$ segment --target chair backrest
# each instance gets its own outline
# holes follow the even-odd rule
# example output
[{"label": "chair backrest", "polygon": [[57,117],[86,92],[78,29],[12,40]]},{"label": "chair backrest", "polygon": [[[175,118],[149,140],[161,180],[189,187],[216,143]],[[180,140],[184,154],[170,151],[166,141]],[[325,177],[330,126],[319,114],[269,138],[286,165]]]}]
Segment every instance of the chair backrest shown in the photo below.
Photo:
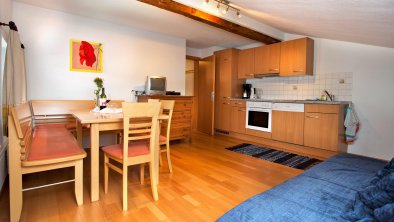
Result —
[{"label": "chair backrest", "polygon": [[11,127],[10,124],[14,124],[13,128],[14,127],[16,131],[16,135],[17,137],[20,141],[20,160],[25,160],[28,154],[28,153],[32,138],[32,116],[29,104],[30,103],[26,102],[15,107],[11,108],[11,113],[12,121],[9,121],[9,127]]},{"label": "chair backrest", "polygon": [[161,100],[161,107],[162,113],[169,116],[168,120],[164,120],[164,123],[165,121],[167,125],[166,134],[167,139],[171,138],[170,137],[170,129],[173,112],[174,108],[175,102],[174,100]]},{"label": "chair backrest", "polygon": [[95,100],[32,100],[31,103],[32,111],[34,118],[34,124],[61,123],[73,123],[76,121],[71,114],[73,111],[80,110],[89,110],[95,107]]},{"label": "chair backrest", "polygon": [[[152,103],[136,103],[122,102],[123,117],[124,137],[123,146],[123,156],[126,157],[128,156],[128,145],[130,141],[134,141],[149,140],[150,154],[153,159],[153,154],[157,136],[157,131],[158,117],[160,110],[161,103],[157,102]],[[127,161],[127,158],[123,158],[123,161]]]}]

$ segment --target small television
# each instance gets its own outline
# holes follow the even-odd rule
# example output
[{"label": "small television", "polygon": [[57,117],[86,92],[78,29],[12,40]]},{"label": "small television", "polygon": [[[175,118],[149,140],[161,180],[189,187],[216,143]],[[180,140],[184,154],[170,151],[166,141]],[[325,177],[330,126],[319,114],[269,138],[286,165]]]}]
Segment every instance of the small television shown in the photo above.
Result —
[{"label": "small television", "polygon": [[147,76],[146,82],[145,85],[145,93],[148,95],[165,95],[166,93],[166,77],[160,76]]}]

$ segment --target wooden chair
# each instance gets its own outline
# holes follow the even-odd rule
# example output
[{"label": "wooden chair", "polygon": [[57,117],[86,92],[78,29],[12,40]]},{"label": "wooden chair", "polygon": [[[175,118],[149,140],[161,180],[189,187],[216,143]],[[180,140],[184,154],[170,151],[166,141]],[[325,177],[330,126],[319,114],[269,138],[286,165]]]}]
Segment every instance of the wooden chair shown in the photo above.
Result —
[{"label": "wooden chair", "polygon": [[[151,102],[161,102],[161,109],[160,114],[167,117],[167,119],[161,121],[161,130],[165,129],[165,132],[161,132],[159,137],[160,153],[166,152],[167,159],[167,163],[169,170],[171,173],[173,172],[172,167],[172,165],[170,157],[170,130],[172,117],[174,108],[175,102],[174,100],[164,100],[152,99],[148,99],[148,103]],[[144,176],[143,168],[141,171],[141,179],[143,179],[143,174]],[[167,145],[164,149],[160,147],[163,145]],[[160,165],[162,162],[162,158],[160,154]]]},{"label": "wooden chair", "polygon": [[[171,173],[173,172],[172,167],[172,165],[170,157],[170,130],[172,117],[174,108],[175,102],[174,100],[161,100],[161,104],[162,114],[168,116],[168,119],[162,121],[161,124],[161,130],[165,129],[165,132],[161,132],[161,134],[159,140],[160,149],[160,153],[166,152],[168,168]],[[162,145],[165,145],[165,148],[162,148]],[[164,135],[162,134],[165,133]],[[160,160],[161,162],[161,157]]]},{"label": "wooden chair", "polygon": [[[124,102],[122,105],[124,118],[123,123],[124,130],[123,135],[123,144],[117,144],[104,147],[102,149],[104,153],[104,190],[106,194],[108,191],[108,167],[123,175],[123,181],[122,185],[123,195],[123,210],[127,211],[128,207],[127,200],[127,190],[128,166],[140,164],[149,163],[150,169],[150,173],[151,187],[154,200],[158,200],[157,183],[157,175],[153,167],[155,159],[155,151],[158,129],[158,117],[160,110],[160,103],[128,103]],[[120,168],[111,163],[110,160],[113,160],[122,164],[122,168]]]},{"label": "wooden chair", "polygon": [[79,147],[78,143],[71,133],[66,129],[64,124],[41,124],[33,127],[31,110],[28,103],[25,103],[11,109],[11,113],[8,118],[9,132],[9,148],[8,152],[10,195],[10,221],[19,221],[21,213],[23,201],[22,196],[22,191],[40,188],[44,186],[33,188],[23,189],[22,184],[22,175],[32,173],[68,167],[74,167],[75,175],[75,179],[50,185],[55,185],[67,182],[75,182],[75,193],[77,204],[82,206],[83,202],[83,160],[86,156],[85,151]]}]

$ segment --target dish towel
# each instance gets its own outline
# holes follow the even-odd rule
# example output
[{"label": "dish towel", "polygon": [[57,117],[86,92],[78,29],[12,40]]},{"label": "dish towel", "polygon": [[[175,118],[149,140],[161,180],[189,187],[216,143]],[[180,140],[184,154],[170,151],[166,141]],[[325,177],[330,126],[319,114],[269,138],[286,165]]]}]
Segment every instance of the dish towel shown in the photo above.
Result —
[{"label": "dish towel", "polygon": [[357,134],[359,130],[360,126],[360,122],[352,104],[351,102],[346,108],[346,111],[344,125],[346,129],[345,132],[345,139],[348,144],[352,144],[357,138]]}]

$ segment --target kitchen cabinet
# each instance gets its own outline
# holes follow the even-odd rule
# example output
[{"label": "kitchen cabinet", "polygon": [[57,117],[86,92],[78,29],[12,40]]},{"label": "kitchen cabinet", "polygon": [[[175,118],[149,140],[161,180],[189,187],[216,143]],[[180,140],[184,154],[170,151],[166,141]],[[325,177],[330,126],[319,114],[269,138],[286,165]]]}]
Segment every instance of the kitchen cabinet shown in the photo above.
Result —
[{"label": "kitchen cabinet", "polygon": [[[193,96],[179,96],[157,95],[150,95],[152,96],[144,95],[139,95],[138,98],[138,102],[146,102],[150,99],[169,100],[174,100],[175,102],[173,113],[170,130],[170,140],[177,140],[184,139],[190,141],[191,137],[192,110],[193,106]],[[163,134],[166,132],[167,126],[166,122],[161,123],[161,133]]]},{"label": "kitchen cabinet", "polygon": [[268,74],[266,75],[279,73],[280,69],[280,59],[281,43],[274,43],[276,44],[266,45],[255,48],[254,63],[254,73],[257,74]]},{"label": "kitchen cabinet", "polygon": [[272,139],[284,142],[302,145],[304,144],[304,112],[296,112],[282,111],[272,110]]},{"label": "kitchen cabinet", "polygon": [[313,75],[313,68],[314,46],[314,41],[309,38],[303,38],[282,42],[280,43],[281,47],[280,58],[280,76],[296,76]]},{"label": "kitchen cabinet", "polygon": [[217,114],[215,117],[217,120],[215,127],[217,130],[222,131],[229,132],[230,130],[231,112],[231,107],[229,99],[221,99],[219,105]]},{"label": "kitchen cabinet", "polygon": [[245,134],[246,132],[246,105],[245,101],[231,101],[231,112],[230,127],[230,131],[238,133]]},{"label": "kitchen cabinet", "polygon": [[221,131],[229,132],[230,128],[230,121],[231,111],[230,98],[240,98],[242,95],[242,85],[245,81],[241,79],[238,79],[237,72],[237,59],[239,50],[235,49],[228,49],[215,52],[216,63],[215,78],[215,129]]},{"label": "kitchen cabinet", "polygon": [[238,61],[237,59],[238,67],[238,78],[240,79],[253,78],[254,74],[254,58],[255,48],[252,48],[248,49],[240,50],[238,54]]},{"label": "kitchen cabinet", "polygon": [[336,151],[341,149],[342,142],[340,141],[343,139],[344,131],[343,121],[344,121],[343,113],[344,107],[343,105],[323,105],[312,104],[308,105],[305,105],[305,115],[304,138],[304,145],[306,146]]}]

